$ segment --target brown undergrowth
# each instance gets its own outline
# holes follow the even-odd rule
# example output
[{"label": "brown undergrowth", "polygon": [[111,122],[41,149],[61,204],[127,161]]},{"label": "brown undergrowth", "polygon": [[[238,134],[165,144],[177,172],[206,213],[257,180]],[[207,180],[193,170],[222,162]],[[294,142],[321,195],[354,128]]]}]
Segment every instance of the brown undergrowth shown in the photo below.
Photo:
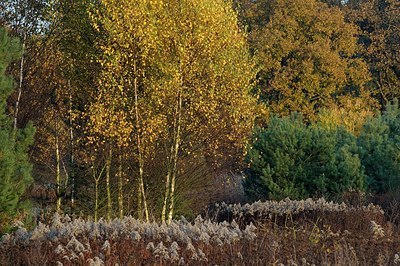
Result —
[{"label": "brown undergrowth", "polygon": [[170,224],[144,223],[129,217],[119,220],[94,222],[82,219],[72,219],[67,216],[56,215],[46,224],[40,224],[35,230],[28,232],[23,228],[3,237],[0,246],[0,265],[226,265],[394,265],[399,264],[400,240],[399,229],[388,221],[380,208],[372,205],[365,207],[352,207],[327,202],[323,200],[292,201],[288,200],[280,202],[260,202],[241,206],[221,204],[210,210],[204,218],[200,217],[190,222],[183,220],[175,221]]}]

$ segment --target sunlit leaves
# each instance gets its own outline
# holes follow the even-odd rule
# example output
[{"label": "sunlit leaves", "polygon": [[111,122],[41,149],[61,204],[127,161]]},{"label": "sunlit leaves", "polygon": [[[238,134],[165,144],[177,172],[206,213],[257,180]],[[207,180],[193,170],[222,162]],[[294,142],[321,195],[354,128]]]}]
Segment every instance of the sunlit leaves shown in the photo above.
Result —
[{"label": "sunlit leaves", "polygon": [[132,157],[135,161],[140,153],[147,160],[152,160],[157,156],[165,156],[164,162],[167,169],[172,162],[175,153],[179,156],[200,156],[199,163],[206,157],[212,162],[234,161],[231,156],[240,161],[248,135],[253,125],[255,102],[249,94],[251,82],[254,77],[253,63],[248,53],[245,35],[238,25],[236,14],[229,3],[222,1],[179,1],[175,0],[155,1],[124,1],[104,0],[101,8],[90,14],[93,25],[102,37],[95,43],[101,52],[97,60],[102,69],[97,83],[99,92],[87,110],[89,121],[88,130],[101,137],[102,141],[114,143],[121,147],[136,147],[140,150]]},{"label": "sunlit leaves", "polygon": [[[223,127],[228,135],[239,121],[247,123],[247,131],[250,127],[252,118],[247,113],[253,104],[248,95],[250,81],[253,77],[252,64],[247,53],[246,42],[238,26],[235,13],[228,5],[218,1],[208,1],[201,3],[194,1],[127,1],[103,1],[104,9],[99,19],[94,20],[99,29],[105,30],[108,39],[99,44],[105,55],[99,61],[105,70],[99,82],[100,89],[98,111],[93,111],[91,122],[100,126],[98,131],[126,142],[133,131],[132,107],[133,87],[135,80],[140,88],[140,129],[142,134],[149,134],[148,138],[152,139],[158,136],[168,134],[168,129],[174,112],[177,89],[181,87],[183,95],[185,114],[183,121],[185,130],[191,133],[192,137],[197,134],[204,136],[200,129],[206,126],[210,131],[210,127]],[[218,140],[210,137],[209,142]],[[92,108],[97,108],[95,103]]]},{"label": "sunlit leaves", "polygon": [[259,89],[261,93],[261,99],[269,105],[272,111],[281,114],[287,114],[294,111],[302,112],[309,119],[313,120],[318,109],[322,107],[327,107],[335,101],[335,97],[348,92],[359,93],[369,78],[368,70],[362,60],[356,58],[357,41],[356,37],[357,31],[356,26],[345,22],[343,13],[337,8],[331,8],[317,1],[303,1],[276,0],[272,1],[256,1],[252,3],[247,3],[249,9],[244,11],[246,20],[250,22],[250,30],[249,39],[252,48],[257,55],[260,68],[259,77]]}]

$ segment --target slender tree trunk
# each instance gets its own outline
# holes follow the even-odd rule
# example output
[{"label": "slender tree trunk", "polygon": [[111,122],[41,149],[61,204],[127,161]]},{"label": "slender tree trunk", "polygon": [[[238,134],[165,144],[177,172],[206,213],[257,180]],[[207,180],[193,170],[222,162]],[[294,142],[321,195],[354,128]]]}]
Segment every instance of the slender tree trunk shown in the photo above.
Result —
[{"label": "slender tree trunk", "polygon": [[95,204],[94,217],[94,221],[97,222],[98,220],[98,198],[99,198],[98,194],[99,194],[98,192],[99,178],[94,177],[95,181]]},{"label": "slender tree trunk", "polygon": [[145,215],[146,221],[149,222],[149,215],[146,196],[144,185],[143,176],[143,168],[141,167],[139,171],[140,171],[140,176],[141,176],[140,180],[141,192],[143,199],[143,204]]},{"label": "slender tree trunk", "polygon": [[56,191],[57,197],[56,210],[58,213],[61,209],[61,185],[60,166],[60,153],[59,148],[58,129],[58,125],[57,127],[58,122],[56,120],[55,144],[56,166]]},{"label": "slender tree trunk", "polygon": [[69,121],[70,141],[70,166],[71,186],[71,211],[73,214],[75,199],[75,172],[74,143],[73,121],[72,114],[72,90],[70,82],[70,80],[68,80],[69,90],[70,88],[69,101]]},{"label": "slender tree trunk", "polygon": [[69,185],[69,175],[63,160],[61,158],[60,162],[62,165],[64,172],[65,176],[64,180],[63,193],[62,192],[64,200],[66,203],[67,201],[67,194],[66,192]]},{"label": "slender tree trunk", "polygon": [[118,198],[119,214],[119,218],[122,219],[124,215],[123,204],[123,167],[122,162],[123,164],[122,155],[121,153],[119,156],[119,159],[118,173],[119,181]]},{"label": "slender tree trunk", "polygon": [[[172,221],[174,209],[175,199],[175,187],[177,172],[177,168],[178,154],[180,141],[181,121],[182,98],[182,96],[181,87],[178,90],[177,110],[176,111],[177,119],[176,128],[176,132],[174,140],[174,145],[173,162],[171,174],[171,182],[170,201],[170,205],[168,219],[168,223],[171,223]],[[182,86],[182,81],[181,84]]]},{"label": "slender tree trunk", "polygon": [[99,184],[104,171],[107,167],[107,164],[103,165],[99,172],[96,166],[94,159],[92,159],[92,176],[94,180],[95,184],[95,195],[94,214],[94,221],[97,222],[98,220],[99,201]]},{"label": "slender tree trunk", "polygon": [[141,184],[139,178],[137,181],[137,215],[139,220],[142,220],[143,218],[143,212],[142,205],[143,205],[142,201]]},{"label": "slender tree trunk", "polygon": [[[179,145],[180,141],[181,121],[182,98],[181,91],[181,87],[183,86],[182,73],[182,69],[180,70],[181,78],[177,94],[177,99],[174,113],[172,143],[170,149],[170,153],[167,160],[167,171],[165,193],[161,219],[163,223],[166,221],[167,211],[168,213],[168,222],[170,223],[172,220],[174,210],[175,194],[175,188],[177,169],[177,165]],[[169,201],[169,209],[168,206],[168,199]]]},{"label": "slender tree trunk", "polygon": [[[174,146],[175,145],[171,144],[170,149],[170,153],[167,158],[167,171],[165,188],[165,192],[161,219],[162,222],[166,222],[167,211],[168,201],[170,195],[171,181],[172,162],[173,160]],[[176,116],[174,116],[173,129],[173,138],[175,137],[176,121]]]},{"label": "slender tree trunk", "polygon": [[[135,120],[136,127],[137,149],[138,156],[139,174],[139,182],[141,198],[142,198],[139,203],[138,201],[138,212],[142,213],[142,202],[145,214],[146,221],[149,221],[149,215],[148,210],[145,190],[144,185],[143,172],[144,174],[144,164],[141,145],[141,139],[139,130],[140,126],[139,123],[138,90],[137,78],[136,67],[136,61],[134,64],[134,72],[135,76],[134,81],[134,86],[135,108],[135,114],[136,122]],[[139,217],[140,219],[141,215],[141,213]]]},{"label": "slender tree trunk", "polygon": [[26,31],[25,31],[23,39],[22,48],[22,55],[20,65],[19,82],[17,99],[15,104],[14,121],[14,127],[13,125],[14,133],[14,135],[17,129],[17,125],[18,119],[17,120],[19,110],[20,100],[22,93],[23,77],[24,65],[25,55],[25,51],[27,35]]},{"label": "slender tree trunk", "polygon": [[107,220],[109,221],[111,220],[112,202],[111,197],[110,180],[110,176],[112,157],[112,148],[110,145],[109,150],[109,152],[106,163],[106,182],[107,200]]},{"label": "slender tree trunk", "polygon": [[166,218],[167,206],[170,190],[170,166],[167,166],[168,169],[167,170],[166,181],[165,192],[163,205],[162,212],[161,221],[164,222],[166,221]]}]

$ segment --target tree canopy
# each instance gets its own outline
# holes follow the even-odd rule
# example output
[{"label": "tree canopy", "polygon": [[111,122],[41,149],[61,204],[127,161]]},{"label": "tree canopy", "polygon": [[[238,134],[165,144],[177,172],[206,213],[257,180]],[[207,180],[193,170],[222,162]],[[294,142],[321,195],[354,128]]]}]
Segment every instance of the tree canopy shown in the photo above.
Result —
[{"label": "tree canopy", "polygon": [[383,107],[395,98],[400,98],[400,5],[399,1],[393,0],[365,0],[361,1],[350,1],[346,7],[345,11],[349,20],[359,26],[361,30],[358,37],[361,44],[359,52],[363,59],[367,62],[373,78],[373,83],[374,95],[380,102]]},{"label": "tree canopy", "polygon": [[364,89],[364,85],[369,79],[369,74],[367,66],[361,58],[357,57],[357,37],[358,31],[356,26],[345,21],[343,12],[338,7],[331,7],[315,0],[307,1],[294,0],[292,1],[282,0],[264,1],[244,1],[243,19],[249,26],[249,41],[251,49],[256,56],[259,68],[257,89],[260,93],[261,101],[265,102],[272,112],[286,115],[294,111],[302,112],[307,119],[314,120],[316,112],[321,108],[329,106],[337,101],[339,96],[345,94],[352,94],[359,95]]}]

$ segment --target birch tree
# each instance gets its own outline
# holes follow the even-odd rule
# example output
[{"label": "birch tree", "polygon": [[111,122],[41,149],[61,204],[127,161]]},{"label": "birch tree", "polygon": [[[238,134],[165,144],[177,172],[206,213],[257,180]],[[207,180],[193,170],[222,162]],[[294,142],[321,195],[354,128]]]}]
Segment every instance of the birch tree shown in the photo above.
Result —
[{"label": "birch tree", "polygon": [[3,0],[0,4],[0,15],[7,25],[11,27],[16,34],[20,37],[22,46],[22,54],[19,65],[18,82],[18,88],[16,94],[13,117],[14,122],[13,124],[14,132],[16,132],[18,124],[18,117],[24,80],[25,68],[25,54],[29,39],[27,38],[44,30],[44,24],[43,15],[47,1],[43,0]]},{"label": "birch tree", "polygon": [[[106,36],[107,40],[98,44],[103,53],[99,61],[103,68],[102,74],[98,82],[101,91],[91,110],[90,120],[94,130],[123,145],[134,145],[136,152],[132,155],[137,167],[138,193],[141,193],[142,206],[137,206],[144,209],[146,220],[149,216],[147,203],[145,175],[147,166],[145,162],[156,156],[164,156],[165,184],[161,213],[161,220],[170,222],[174,215],[176,196],[176,183],[180,173],[179,158],[188,155],[200,146],[202,157],[214,157],[226,150],[242,151],[247,136],[252,127],[255,102],[249,95],[251,82],[254,77],[253,65],[247,49],[245,36],[238,23],[230,2],[220,1],[178,1],[174,0],[162,1],[119,1],[107,0],[102,2],[103,8],[92,16],[95,27]],[[160,151],[157,147],[163,147]]]}]

